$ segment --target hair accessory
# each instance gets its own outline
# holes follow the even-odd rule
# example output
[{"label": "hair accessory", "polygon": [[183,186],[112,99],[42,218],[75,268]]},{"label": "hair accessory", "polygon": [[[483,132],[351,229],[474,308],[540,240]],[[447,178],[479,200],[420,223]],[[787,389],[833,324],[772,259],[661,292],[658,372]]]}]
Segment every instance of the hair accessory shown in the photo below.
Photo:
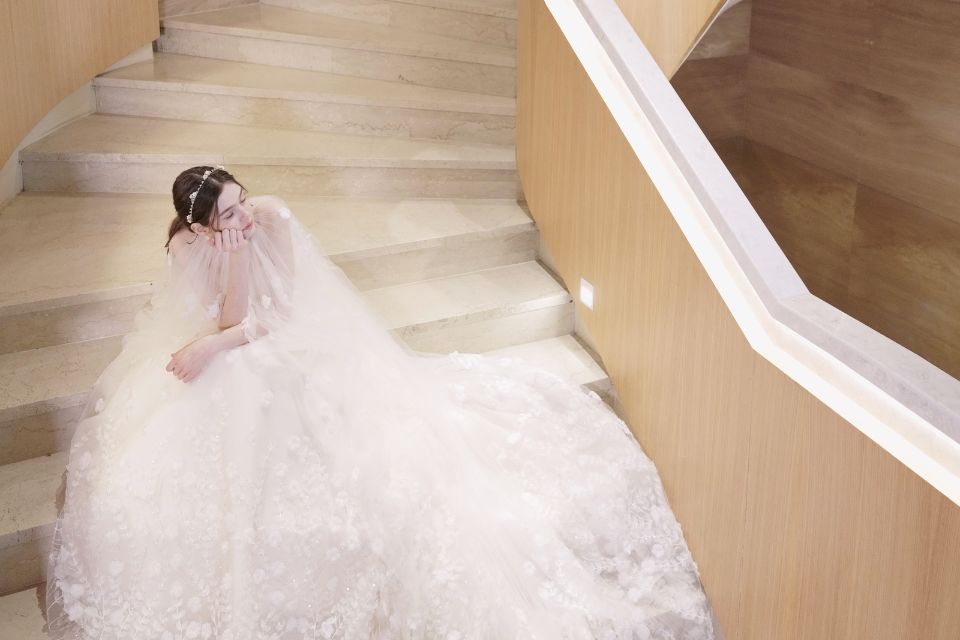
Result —
[{"label": "hair accessory", "polygon": [[197,189],[189,195],[190,201],[191,201],[190,210],[186,218],[187,223],[189,224],[193,223],[192,212],[195,200],[204,183],[211,173],[216,170],[224,170],[223,165],[218,165],[213,169],[209,169],[204,172],[201,182]]}]

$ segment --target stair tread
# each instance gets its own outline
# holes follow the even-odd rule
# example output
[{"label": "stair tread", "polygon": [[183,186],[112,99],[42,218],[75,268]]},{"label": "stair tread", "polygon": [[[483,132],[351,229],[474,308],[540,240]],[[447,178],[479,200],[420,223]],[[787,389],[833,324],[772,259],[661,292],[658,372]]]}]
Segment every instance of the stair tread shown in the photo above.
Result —
[{"label": "stair tread", "polygon": [[514,48],[472,41],[419,31],[401,29],[391,26],[318,13],[260,4],[245,5],[166,18],[162,22],[165,29],[177,29],[246,36],[279,41],[325,44],[342,47],[510,67],[516,67],[516,52]]},{"label": "stair tread", "polygon": [[[565,304],[571,300],[568,293],[536,260],[365,291],[360,293],[391,329],[441,322],[446,324],[477,314],[486,314],[500,310],[521,311]],[[0,355],[0,415],[31,404],[63,398],[72,398],[86,390],[109,360],[111,349],[117,350],[120,337],[107,337],[9,353]]]},{"label": "stair tread", "polygon": [[392,329],[439,321],[448,322],[449,318],[460,317],[501,308],[510,308],[516,311],[563,304],[571,300],[568,292],[535,260],[427,280],[373,289],[363,292],[364,298]]},{"label": "stair tread", "polygon": [[179,92],[198,92],[302,100],[323,100],[347,104],[383,105],[401,107],[439,109],[470,113],[481,113],[514,116],[517,102],[513,98],[321,72],[169,53],[155,52],[153,60],[137,63],[108,72],[95,78],[93,84],[101,86],[150,87]]},{"label": "stair tread", "polygon": [[[166,223],[173,215],[169,196],[156,194],[58,193],[26,192],[17,195],[0,213],[0,255],[4,256],[3,276],[0,280],[0,317],[12,311],[85,300],[96,294],[150,291],[150,285],[166,275],[165,253]],[[460,238],[509,234],[533,226],[533,221],[514,199],[419,199],[413,198],[288,196],[283,199],[314,234],[317,241],[332,260],[365,258],[455,241]],[[104,212],[115,212],[108,225],[102,224]]]},{"label": "stair tread", "polygon": [[78,160],[95,159],[119,162],[152,162],[162,158],[168,161],[216,164],[245,163],[280,165],[466,168],[516,170],[515,146],[389,137],[278,129],[253,126],[93,113],[67,124],[21,150],[20,160]]},{"label": "stair tread", "polygon": [[[38,529],[54,522],[57,514],[55,496],[67,459],[67,451],[62,451],[51,455],[38,457],[0,466],[0,543],[14,544],[45,534]],[[572,335],[566,335],[485,352],[492,355],[521,357],[532,364],[577,384],[595,383],[606,379],[606,373]]]}]

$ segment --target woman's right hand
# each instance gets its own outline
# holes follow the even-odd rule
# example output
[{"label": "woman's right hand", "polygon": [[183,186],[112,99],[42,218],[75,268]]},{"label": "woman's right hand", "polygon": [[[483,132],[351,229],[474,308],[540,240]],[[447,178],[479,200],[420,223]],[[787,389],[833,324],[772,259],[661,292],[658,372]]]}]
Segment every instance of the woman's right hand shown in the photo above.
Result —
[{"label": "woman's right hand", "polygon": [[220,251],[230,252],[244,249],[249,243],[248,238],[241,229],[232,228],[228,228],[221,231],[209,231],[207,237],[209,244],[216,247]]}]

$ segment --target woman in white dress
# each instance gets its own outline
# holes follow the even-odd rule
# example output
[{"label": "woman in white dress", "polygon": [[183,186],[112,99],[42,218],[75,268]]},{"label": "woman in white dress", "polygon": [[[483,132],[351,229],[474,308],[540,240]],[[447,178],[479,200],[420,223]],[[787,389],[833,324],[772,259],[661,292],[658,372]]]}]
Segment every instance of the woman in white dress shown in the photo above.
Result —
[{"label": "woman in white dress", "polygon": [[714,639],[714,620],[679,525],[666,500],[657,471],[624,424],[595,394],[518,359],[455,352],[447,355],[417,353],[392,335],[281,199],[267,195],[254,200],[224,168],[200,166],[182,172],[172,187],[177,217],[170,227],[169,279],[137,316],[119,354],[96,380],[70,445],[63,510],[56,523],[47,574],[47,631],[50,638],[117,640],[216,639],[461,640]]}]

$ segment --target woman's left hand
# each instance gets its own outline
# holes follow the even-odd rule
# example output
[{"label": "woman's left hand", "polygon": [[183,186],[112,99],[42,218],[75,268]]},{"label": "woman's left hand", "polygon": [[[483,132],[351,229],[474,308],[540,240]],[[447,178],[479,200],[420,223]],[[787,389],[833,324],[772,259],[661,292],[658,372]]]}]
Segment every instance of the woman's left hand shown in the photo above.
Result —
[{"label": "woman's left hand", "polygon": [[172,358],[165,369],[171,372],[184,382],[190,382],[201,372],[211,358],[218,350],[215,334],[200,337],[182,347],[176,352],[171,354]]}]

